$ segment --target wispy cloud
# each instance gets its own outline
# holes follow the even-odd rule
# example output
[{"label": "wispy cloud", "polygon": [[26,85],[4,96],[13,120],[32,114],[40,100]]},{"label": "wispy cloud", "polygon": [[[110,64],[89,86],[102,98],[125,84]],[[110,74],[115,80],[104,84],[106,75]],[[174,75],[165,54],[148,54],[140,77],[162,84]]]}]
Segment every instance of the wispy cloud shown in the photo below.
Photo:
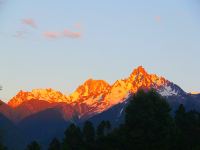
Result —
[{"label": "wispy cloud", "polygon": [[81,33],[79,32],[73,32],[66,29],[65,29],[63,33],[64,37],[74,38],[78,38],[81,37]]},{"label": "wispy cloud", "polygon": [[82,25],[80,23],[76,23],[75,25],[74,23],[74,27],[77,29],[82,29]]},{"label": "wispy cloud", "polygon": [[43,35],[47,38],[52,39],[59,38],[60,37],[60,33],[59,32],[55,32],[49,31],[48,32],[44,32]]},{"label": "wispy cloud", "polygon": [[[74,27],[75,31],[67,29],[65,29],[58,31],[54,30],[56,31],[50,31],[52,30],[48,31],[49,30],[45,31],[42,31],[41,35],[46,38],[49,39],[54,39],[67,38],[76,39],[81,37],[82,35],[82,27],[80,23],[76,23],[75,25],[74,23],[73,29]],[[41,32],[41,29],[38,28],[37,24],[34,19],[30,18],[26,18],[21,20],[22,24],[23,24],[30,27],[35,28],[39,29],[37,31]],[[16,32],[13,36],[17,38],[25,38],[27,34],[29,34],[28,32],[23,30],[20,30]],[[27,30],[30,30],[26,28],[24,28]]]},{"label": "wispy cloud", "polygon": [[51,39],[62,38],[67,38],[65,37],[70,38],[80,38],[81,36],[81,32],[74,32],[67,29],[65,29],[65,30],[61,32],[49,31],[43,33],[44,37]]},{"label": "wispy cloud", "polygon": [[160,23],[161,21],[161,16],[155,16],[155,18],[156,22]]},{"label": "wispy cloud", "polygon": [[37,24],[36,23],[33,19],[29,18],[25,18],[27,19],[23,19],[22,22],[24,24],[29,26],[33,28],[37,28]]}]

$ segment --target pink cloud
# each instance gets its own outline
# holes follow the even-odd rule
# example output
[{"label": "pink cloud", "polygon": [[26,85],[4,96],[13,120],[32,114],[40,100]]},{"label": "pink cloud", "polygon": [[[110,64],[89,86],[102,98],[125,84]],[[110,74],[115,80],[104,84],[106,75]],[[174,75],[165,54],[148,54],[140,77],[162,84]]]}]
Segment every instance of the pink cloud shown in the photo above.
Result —
[{"label": "pink cloud", "polygon": [[75,25],[74,23],[74,27],[77,29],[82,29],[82,27],[80,23],[76,23]]},{"label": "pink cloud", "polygon": [[160,22],[161,20],[161,16],[156,16],[155,18],[156,22]]},{"label": "pink cloud", "polygon": [[53,39],[58,38],[60,37],[60,33],[59,32],[55,32],[49,31],[48,32],[44,32],[43,35],[47,38]]},{"label": "pink cloud", "polygon": [[43,33],[44,37],[51,39],[62,38],[66,37],[71,38],[80,38],[81,37],[81,33],[79,32],[73,32],[69,30],[65,29],[65,30],[61,32],[57,32],[51,31],[45,32]]},{"label": "pink cloud", "polygon": [[82,35],[81,34],[80,32],[73,32],[66,29],[65,29],[63,33],[64,37],[74,38],[78,38]]},{"label": "pink cloud", "polygon": [[30,18],[25,18],[27,19],[23,19],[22,22],[24,24],[34,28],[37,28],[37,26],[34,20]]}]

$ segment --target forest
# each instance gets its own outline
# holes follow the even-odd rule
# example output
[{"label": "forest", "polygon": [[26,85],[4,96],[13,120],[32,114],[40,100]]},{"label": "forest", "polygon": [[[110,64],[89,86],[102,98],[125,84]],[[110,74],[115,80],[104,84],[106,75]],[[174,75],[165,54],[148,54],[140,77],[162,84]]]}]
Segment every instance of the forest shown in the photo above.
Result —
[{"label": "forest", "polygon": [[[126,108],[125,119],[124,123],[120,125],[116,128],[112,128],[112,124],[108,120],[103,121],[95,128],[93,124],[89,121],[85,122],[83,127],[80,128],[79,126],[73,123],[68,126],[64,133],[65,137],[61,140],[55,138],[49,143],[48,150],[200,150],[200,113],[196,111],[191,111],[187,112],[182,104],[180,105],[175,114],[171,114],[171,109],[169,105],[163,97],[159,95],[156,91],[152,90],[148,91],[148,92],[141,90],[132,96],[128,106]],[[42,150],[42,147],[38,141],[33,141],[32,143],[28,144],[26,150]],[[2,143],[0,146],[0,150],[6,150]]]}]

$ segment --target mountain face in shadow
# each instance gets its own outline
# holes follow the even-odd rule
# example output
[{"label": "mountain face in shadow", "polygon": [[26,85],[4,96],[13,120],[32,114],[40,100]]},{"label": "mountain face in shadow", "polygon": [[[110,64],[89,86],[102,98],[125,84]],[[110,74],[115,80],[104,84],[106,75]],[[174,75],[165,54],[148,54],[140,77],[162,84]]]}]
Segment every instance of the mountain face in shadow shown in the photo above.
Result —
[{"label": "mountain face in shadow", "polygon": [[65,121],[60,111],[54,108],[50,108],[32,115],[28,117],[21,121],[18,125],[19,129],[28,135],[28,141],[31,141],[35,140],[39,142],[44,147],[49,144],[49,143],[52,139],[53,138],[58,137],[56,138],[61,138],[64,136],[64,132],[67,127],[68,127],[69,124],[70,123]]},{"label": "mountain face in shadow", "polygon": [[[21,91],[8,102],[8,104],[1,102],[0,109],[0,124],[1,124],[0,128],[4,129],[6,133],[5,139],[17,139],[15,143],[22,147],[26,143],[35,140],[39,141],[43,146],[48,145],[51,139],[55,137],[62,138],[65,130],[70,123],[75,123],[78,125],[82,126],[84,121],[89,120],[96,126],[103,120],[109,120],[113,127],[119,126],[124,120],[124,116],[126,107],[129,102],[129,98],[140,89],[147,90],[154,89],[167,100],[172,109],[172,114],[176,111],[179,105],[183,104],[187,110],[195,110],[200,111],[200,94],[195,94],[187,93],[177,85],[163,77],[160,77],[154,74],[150,74],[141,66],[135,69],[134,69],[130,76],[124,79],[118,80],[111,85],[103,80],[95,80],[91,79],[87,80],[81,85],[70,95],[65,95],[58,91],[51,89],[40,89],[32,90],[31,92]],[[5,140],[6,145],[9,143]]]},{"label": "mountain face in shadow", "polygon": [[0,130],[1,134],[0,136],[2,137],[0,137],[3,142],[3,144],[7,146],[8,149],[18,149],[25,148],[25,145],[27,145],[29,141],[28,142],[27,137],[26,133],[25,133],[18,128],[18,126],[17,126],[2,114],[0,114]]},{"label": "mountain face in shadow", "polygon": [[181,88],[169,81],[163,77],[160,77],[154,74],[150,74],[141,66],[140,66],[134,70],[127,78],[118,80],[111,85],[103,80],[95,80],[91,79],[87,80],[81,85],[70,95],[65,95],[58,91],[49,88],[47,89],[36,89],[29,92],[21,91],[8,102],[9,111],[0,108],[0,112],[1,112],[10,119],[15,122],[19,122],[25,118],[31,115],[39,112],[49,108],[59,107],[62,109],[59,104],[67,104],[68,108],[64,115],[66,120],[71,119],[71,117],[75,115],[81,118],[89,118],[95,115],[105,111],[114,106],[125,101],[129,95],[136,93],[140,89],[148,90],[153,88],[157,90],[161,95],[167,97],[176,96],[184,96],[188,94],[181,89]]}]

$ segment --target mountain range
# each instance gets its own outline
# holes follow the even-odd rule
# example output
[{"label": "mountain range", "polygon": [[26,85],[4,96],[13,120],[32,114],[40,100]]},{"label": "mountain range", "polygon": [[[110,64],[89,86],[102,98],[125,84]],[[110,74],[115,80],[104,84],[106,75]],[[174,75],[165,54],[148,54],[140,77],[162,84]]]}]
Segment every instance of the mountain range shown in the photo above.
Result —
[{"label": "mountain range", "polygon": [[[113,126],[116,126],[123,122],[125,108],[129,101],[129,97],[140,89],[147,90],[154,89],[168,101],[172,109],[172,115],[180,104],[184,104],[187,110],[195,110],[200,111],[200,94],[196,93],[188,93],[183,90],[177,85],[163,77],[160,77],[155,74],[150,74],[141,66],[140,66],[133,71],[128,78],[118,80],[111,85],[103,80],[96,80],[90,79],[86,81],[81,85],[70,95],[65,95],[58,91],[49,88],[47,89],[35,89],[29,92],[25,91],[21,91],[14,96],[7,104],[2,101],[0,107],[0,124],[6,122],[15,134],[9,134],[15,137],[21,137],[18,139],[22,140],[21,135],[24,135],[25,138],[21,145],[19,145],[19,149],[24,145],[33,140],[36,139],[44,145],[47,145],[50,140],[55,137],[62,138],[64,131],[69,124],[73,122],[81,126],[85,120],[89,120],[93,122],[96,127],[101,120],[109,120]],[[10,136],[6,136],[5,143],[10,140]],[[12,149],[12,146],[8,147]]]}]

